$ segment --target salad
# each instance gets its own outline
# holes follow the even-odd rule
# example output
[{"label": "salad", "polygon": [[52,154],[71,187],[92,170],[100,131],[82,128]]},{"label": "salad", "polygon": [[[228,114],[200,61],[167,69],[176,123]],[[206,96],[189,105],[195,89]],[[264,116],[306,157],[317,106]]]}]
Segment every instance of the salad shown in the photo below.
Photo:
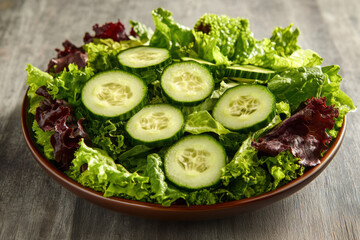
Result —
[{"label": "salad", "polygon": [[94,34],[85,33],[83,45],[79,47],[66,40],[63,44],[64,50],[56,49],[58,56],[50,60],[47,70],[43,71],[29,64],[26,69],[27,73],[29,112],[34,118],[32,128],[34,138],[46,158],[67,175],[82,185],[103,193],[105,197],[114,196],[169,206],[173,204],[206,205],[252,197],[278,188],[302,175],[305,171],[318,164],[342,125],[344,116],[355,109],[353,102],[340,88],[341,78],[338,65],[321,66],[323,60],[315,51],[302,49],[297,43],[299,29],[275,27],[270,38],[259,40],[254,37],[247,19],[229,17],[224,15],[204,14],[191,29],[174,21],[170,11],[160,8],[152,11],[156,31],[139,22],[130,20],[131,30],[128,34],[120,21],[93,26]]}]

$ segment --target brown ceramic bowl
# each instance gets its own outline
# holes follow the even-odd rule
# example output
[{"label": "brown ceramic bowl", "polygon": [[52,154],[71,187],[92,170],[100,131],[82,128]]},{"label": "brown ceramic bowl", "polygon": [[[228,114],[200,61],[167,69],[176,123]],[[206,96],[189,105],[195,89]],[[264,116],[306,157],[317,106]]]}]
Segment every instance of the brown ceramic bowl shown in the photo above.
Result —
[{"label": "brown ceramic bowl", "polygon": [[27,96],[25,94],[22,107],[21,120],[23,133],[27,144],[32,154],[40,166],[54,179],[63,186],[80,197],[106,208],[114,210],[122,213],[149,218],[176,220],[204,220],[208,219],[221,218],[259,209],[289,196],[296,192],[305,186],[318,176],[328,165],[336,154],[339,149],[345,134],[346,124],[346,118],[344,118],[344,123],[339,132],[338,136],[333,142],[331,146],[322,159],[320,164],[312,168],[306,172],[300,177],[285,185],[273,191],[262,194],[258,196],[245,199],[212,205],[195,206],[175,205],[168,207],[164,207],[158,204],[147,203],[115,197],[103,198],[103,194],[83,186],[76,182],[52,165],[42,154],[38,149],[32,136],[31,127],[31,117],[28,113],[29,103]]}]

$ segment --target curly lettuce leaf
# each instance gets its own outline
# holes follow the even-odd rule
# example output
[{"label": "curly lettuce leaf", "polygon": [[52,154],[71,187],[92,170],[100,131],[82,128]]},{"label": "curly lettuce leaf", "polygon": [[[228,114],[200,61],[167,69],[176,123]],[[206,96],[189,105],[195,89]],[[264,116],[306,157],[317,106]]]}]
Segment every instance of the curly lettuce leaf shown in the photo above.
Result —
[{"label": "curly lettuce leaf", "polygon": [[189,46],[194,41],[194,37],[190,28],[188,28],[175,22],[172,16],[171,12],[161,8],[159,8],[152,11],[153,20],[156,28],[155,31],[150,40],[150,46],[158,47],[163,48],[169,49],[172,54],[177,57],[181,55],[181,49]]},{"label": "curly lettuce leaf", "polygon": [[285,152],[275,157],[271,157],[265,156],[259,159],[257,150],[251,146],[252,140],[257,138],[275,126],[281,121],[279,116],[276,116],[271,124],[267,127],[256,132],[249,134],[248,138],[244,141],[231,161],[222,170],[222,174],[221,178],[224,184],[231,193],[234,200],[256,196],[275,189],[280,186],[300,176],[304,171],[304,167],[299,164],[299,159],[294,157],[287,152]]},{"label": "curly lettuce leaf", "polygon": [[36,94],[37,89],[43,86],[50,87],[53,85],[53,81],[54,81],[53,77],[49,74],[29,64],[27,64],[26,70],[28,74],[27,78],[26,83],[29,87],[29,89],[27,93],[27,95],[30,101],[29,108],[29,113],[35,115],[36,111],[36,109],[39,105],[40,101],[44,98],[43,97]]},{"label": "curly lettuce leaf", "polygon": [[205,14],[197,21],[195,25],[193,30],[193,34],[195,38],[195,44],[194,48],[199,58],[221,65],[222,64],[228,65],[232,62],[230,60],[236,51],[234,47],[238,38],[246,33],[250,33],[249,25],[249,21],[246,19],[237,18],[233,18],[223,15],[220,16],[215,14]]},{"label": "curly lettuce leaf", "polygon": [[[137,36],[141,42],[145,43],[149,41],[150,41],[151,38],[154,32],[153,31],[150,27],[148,27],[144,24],[140,22],[131,20],[129,22],[132,28],[132,30]],[[131,40],[131,35],[130,38]]]},{"label": "curly lettuce leaf", "polygon": [[86,131],[89,135],[92,142],[98,147],[107,152],[113,159],[117,159],[122,153],[126,151],[127,147],[125,143],[125,139],[124,134],[125,136],[124,122],[113,122],[112,120],[102,121],[93,119],[90,121],[85,121],[84,126]]},{"label": "curly lettuce leaf", "polygon": [[338,130],[342,125],[343,121],[343,117],[349,112],[355,110],[356,108],[351,98],[340,89],[340,84],[343,78],[338,74],[340,67],[336,65],[328,66],[321,68],[325,76],[325,80],[322,89],[321,93],[321,97],[326,97],[326,105],[333,105],[339,109],[339,115],[335,122],[335,129],[328,131],[332,137],[336,137]]},{"label": "curly lettuce leaf", "polygon": [[185,127],[185,131],[194,134],[199,134],[207,132],[212,132],[218,134],[218,135],[230,133],[232,131],[230,131],[223,126],[212,117],[208,111],[204,110],[192,113],[186,117]]},{"label": "curly lettuce leaf", "polygon": [[221,178],[224,185],[226,186],[234,179],[242,175],[244,177],[251,172],[250,166],[256,166],[257,159],[257,150],[251,147],[251,144],[254,139],[258,139],[259,137],[273,128],[278,125],[281,121],[280,115],[276,115],[270,123],[265,127],[255,132],[252,132],[248,134],[247,138],[243,141],[241,145],[238,149],[233,158],[222,170],[222,174]]},{"label": "curly lettuce leaf", "polygon": [[149,195],[149,191],[148,186],[149,178],[140,175],[136,173],[129,173],[124,167],[119,164],[116,164],[112,158],[103,150],[89,147],[85,145],[83,139],[80,143],[80,148],[75,153],[75,157],[68,171],[65,172],[67,175],[84,186],[89,187],[97,191],[104,192],[104,197],[117,196],[140,200],[146,200]]},{"label": "curly lettuce leaf", "polygon": [[54,150],[52,146],[50,141],[51,137],[54,133],[54,130],[47,131],[43,131],[39,126],[36,120],[34,120],[32,127],[33,132],[34,130],[34,136],[36,140],[36,143],[43,147],[43,151],[46,158],[50,160],[53,160],[54,158]]},{"label": "curly lettuce leaf", "polygon": [[115,41],[109,38],[107,39],[99,39],[95,38],[93,41],[83,46],[88,55],[88,66],[92,67],[97,72],[113,69],[119,66],[116,56],[119,52],[125,49],[132,47],[138,46],[143,44],[139,39],[129,40]]},{"label": "curly lettuce leaf", "polygon": [[149,176],[151,189],[151,194],[150,198],[155,200],[156,202],[161,204],[164,206],[169,206],[175,201],[179,199],[185,199],[187,195],[186,193],[178,189],[173,187],[167,183],[163,169],[163,162],[161,158],[158,154],[154,153],[147,156],[147,163],[146,167],[147,171],[147,175]]},{"label": "curly lettuce leaf", "polygon": [[297,44],[297,38],[299,34],[298,28],[293,31],[291,31],[292,24],[286,28],[276,27],[271,38],[265,38],[262,40],[256,40],[251,32],[243,32],[237,40],[235,47],[235,53],[232,59],[234,63],[254,65],[279,71],[283,71],[287,69],[303,67],[309,67],[321,65],[322,59],[318,54],[311,50],[305,50],[300,48]]},{"label": "curly lettuce leaf", "polygon": [[305,167],[299,164],[300,159],[293,156],[289,151],[285,151],[280,153],[276,157],[263,156],[259,161],[260,164],[266,164],[268,171],[272,177],[272,181],[268,186],[268,191],[274,190],[279,187],[297,178],[303,174],[305,170]]},{"label": "curly lettuce leaf", "polygon": [[243,169],[245,173],[230,183],[228,189],[234,195],[234,200],[238,200],[243,198],[247,198],[259,195],[267,191],[268,187],[270,183],[270,177],[268,172],[263,168],[257,164],[252,165],[248,165]]},{"label": "curly lettuce leaf", "polygon": [[49,93],[55,97],[53,98],[60,99],[64,99],[69,103],[74,106],[79,106],[81,103],[81,93],[82,89],[85,84],[94,74],[94,69],[90,67],[80,68],[72,63],[68,65],[68,70],[65,70],[58,75],[54,77],[53,85],[48,87]]},{"label": "curly lettuce leaf", "polygon": [[271,42],[274,42],[275,44],[274,48],[279,56],[285,56],[283,57],[289,56],[294,52],[302,48],[297,44],[297,39],[300,33],[299,29],[297,27],[293,32],[292,29],[293,24],[290,24],[289,26],[285,28],[279,27],[275,27],[275,28],[270,38]]}]

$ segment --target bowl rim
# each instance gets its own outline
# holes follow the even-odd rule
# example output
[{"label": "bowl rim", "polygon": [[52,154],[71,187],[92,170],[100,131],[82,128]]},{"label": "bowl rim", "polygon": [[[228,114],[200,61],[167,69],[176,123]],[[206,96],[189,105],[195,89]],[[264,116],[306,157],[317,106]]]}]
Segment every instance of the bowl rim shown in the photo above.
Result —
[{"label": "bowl rim", "polygon": [[[83,186],[69,177],[63,172],[56,168],[50,161],[46,159],[36,145],[32,136],[27,119],[29,104],[29,100],[27,94],[29,88],[27,88],[22,104],[21,111],[21,123],[23,135],[30,151],[37,162],[51,177],[70,191],[79,196],[88,200],[92,199],[91,201],[100,205],[107,204],[111,206],[117,205],[124,207],[134,207],[145,210],[148,209],[159,212],[176,212],[181,211],[194,213],[195,212],[205,212],[223,210],[246,205],[249,206],[259,201],[265,201],[271,198],[277,197],[277,201],[281,199],[281,195],[286,192],[292,190],[291,195],[306,185],[305,184],[297,190],[295,187],[309,179],[309,182],[323,171],[337,153],[344,138],[347,124],[347,119],[344,115],[343,124],[339,131],[337,136],[332,142],[330,147],[321,159],[321,163],[306,171],[303,175],[292,181],[274,190],[264,193],[260,195],[248,198],[209,205],[177,205],[175,204],[167,207],[160,204],[144,202],[117,197],[104,197],[102,193],[87,187]],[[112,206],[107,208],[113,209]]]}]

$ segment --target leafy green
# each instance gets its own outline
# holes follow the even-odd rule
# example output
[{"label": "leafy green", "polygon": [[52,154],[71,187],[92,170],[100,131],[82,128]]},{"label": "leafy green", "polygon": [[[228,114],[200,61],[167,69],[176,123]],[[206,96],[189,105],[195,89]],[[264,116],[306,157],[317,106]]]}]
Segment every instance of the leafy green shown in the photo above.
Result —
[{"label": "leafy green", "polygon": [[226,134],[231,132],[214,119],[209,113],[208,111],[204,110],[201,111],[192,113],[186,117],[185,130],[187,132],[194,134],[199,134],[207,132],[213,132],[219,135],[222,134]]},{"label": "leafy green", "polygon": [[254,139],[258,139],[261,135],[267,132],[276,126],[282,121],[279,115],[276,115],[270,123],[265,127],[255,132],[250,132],[245,140],[244,140],[231,161],[221,170],[222,174],[221,179],[226,187],[233,179],[238,177],[242,175],[244,177],[252,171],[250,168],[252,166],[257,166],[257,160],[258,162],[257,154],[257,150],[251,147],[251,143]]},{"label": "leafy green", "polygon": [[287,118],[291,116],[291,112],[290,105],[288,103],[281,101],[282,102],[277,102],[276,105],[276,114],[280,116],[282,118],[280,119],[284,119]]},{"label": "leafy green", "polygon": [[193,106],[182,106],[181,109],[182,113],[186,116],[197,111],[211,111],[215,105],[218,99],[214,99],[214,98],[209,97],[204,100],[204,101],[197,105]]},{"label": "leafy green", "polygon": [[[322,68],[325,78],[324,84],[322,88],[321,95],[323,97],[325,96],[327,100],[326,103],[328,105],[335,105],[335,107],[339,109],[339,115],[335,123],[337,128],[341,127],[343,122],[343,118],[347,113],[356,109],[356,107],[353,102],[351,98],[347,95],[340,89],[340,84],[343,78],[338,74],[340,67],[336,65],[327,66]],[[333,137],[336,137],[337,131],[335,130],[330,132]]]},{"label": "leafy green", "polygon": [[234,155],[237,151],[243,142],[247,139],[248,135],[248,134],[241,133],[235,132],[229,132],[231,133],[223,134],[219,135],[219,141],[220,143],[225,149],[229,156],[230,155]]},{"label": "leafy green", "polygon": [[24,70],[26,70],[28,74],[27,79],[27,84],[29,87],[29,91],[28,89],[27,96],[29,97],[30,103],[29,109],[29,113],[35,115],[36,111],[36,109],[39,105],[40,101],[44,98],[36,94],[36,92],[38,88],[43,86],[50,87],[53,85],[53,77],[49,74],[29,64],[27,64],[27,68]]},{"label": "leafy green", "polygon": [[49,93],[53,95],[57,99],[64,99],[73,106],[77,106],[81,104],[81,100],[80,98],[82,89],[85,84],[94,74],[94,69],[90,67],[87,67],[80,69],[74,64],[72,63],[68,65],[68,70],[64,69],[60,74],[54,77],[53,85],[48,87]]},{"label": "leafy green", "polygon": [[109,120],[103,121],[93,119],[90,121],[86,121],[84,124],[85,131],[89,134],[91,141],[98,147],[102,149],[108,153],[112,158],[117,159],[120,154],[126,151],[127,147],[124,141],[125,137],[124,136],[126,133],[124,127],[124,122],[113,122],[113,120]]},{"label": "leafy green", "polygon": [[302,48],[297,44],[297,39],[300,33],[299,29],[297,28],[293,31],[291,31],[293,24],[290,24],[288,27],[284,28],[279,27],[275,27],[275,28],[270,38],[271,42],[275,42],[275,50],[279,56],[283,56],[284,57],[289,56],[294,52]]},{"label": "leafy green", "polygon": [[161,8],[159,8],[152,11],[153,20],[156,28],[155,31],[150,40],[150,46],[158,47],[163,48],[169,49],[171,53],[175,56],[181,55],[181,49],[186,47],[193,42],[194,38],[191,29],[190,29],[175,22],[172,16],[171,12]]},{"label": "leafy green", "polygon": [[[269,129],[263,129],[251,134],[243,143],[230,163],[225,166],[222,170],[222,174],[221,178],[225,186],[228,186],[229,191],[233,194],[235,199],[241,199],[245,197],[249,197],[256,196],[265,192],[273,190],[303,174],[305,168],[299,164],[299,159],[292,156],[291,152],[283,152],[275,157],[271,157],[265,156],[259,159],[257,154],[257,150],[251,147],[251,142]],[[274,123],[279,121],[277,119]],[[264,169],[264,163],[266,167]]]},{"label": "leafy green", "polygon": [[217,99],[221,97],[227,89],[234,87],[239,85],[239,83],[234,82],[230,81],[226,82],[227,81],[221,81],[220,84],[219,88],[214,90],[210,98],[215,99]]},{"label": "leafy green", "polygon": [[55,99],[64,99],[73,106],[77,106],[81,104],[80,96],[82,88],[84,85],[94,73],[94,71],[91,67],[87,67],[80,69],[75,64],[71,63],[68,67],[68,70],[65,69],[60,73],[54,76],[51,75],[29,64],[27,66],[26,71],[28,72],[27,83],[29,86],[29,90],[28,95],[30,99],[30,108],[29,113],[35,114],[36,109],[43,98],[39,96],[35,93],[38,88],[44,85],[52,96],[53,95]]},{"label": "leafy green", "polygon": [[207,189],[201,189],[201,190],[190,192],[187,197],[186,200],[188,203],[188,204],[195,205],[211,205],[219,202],[217,197],[215,193],[214,195],[214,192]]},{"label": "leafy green", "polygon": [[149,176],[151,188],[152,195],[150,197],[155,200],[159,203],[165,206],[170,206],[172,203],[180,198],[185,199],[186,195],[187,194],[169,185],[165,180],[165,175],[163,171],[163,164],[162,160],[158,154],[154,153],[147,156],[147,175]]},{"label": "leafy green", "polygon": [[83,46],[88,55],[88,66],[89,66],[96,70],[96,72],[99,72],[116,68],[119,68],[119,64],[116,55],[121,51],[128,48],[138,46],[144,44],[140,40],[136,39],[132,40],[124,40],[117,42],[111,39],[101,39],[95,38],[93,41]]},{"label": "leafy green", "polygon": [[235,201],[243,198],[247,198],[259,195],[266,192],[268,184],[270,183],[270,177],[268,172],[263,168],[257,164],[253,164],[249,163],[243,170],[244,172],[241,176],[237,178],[229,184],[229,191],[234,195]]},{"label": "leafy green", "polygon": [[273,77],[268,83],[268,87],[271,92],[275,95],[278,101],[284,101],[289,103],[292,112],[296,110],[302,102],[312,97],[319,98],[325,78],[322,73],[321,68],[317,67],[306,68],[302,67],[300,68],[287,70]]},{"label": "leafy green", "polygon": [[119,155],[119,156],[116,160],[120,162],[131,159],[137,158],[140,156],[147,155],[152,148],[149,147],[144,145],[136,145],[134,146],[128,150]]},{"label": "leafy green", "polygon": [[139,38],[141,42],[145,43],[149,41],[154,33],[152,29],[148,27],[144,24],[137,21],[129,21],[130,25],[131,25],[132,29],[136,34]]},{"label": "leafy green", "polygon": [[36,143],[42,146],[44,154],[47,159],[52,160],[54,159],[54,151],[50,141],[52,134],[53,136],[54,130],[48,131],[43,131],[39,126],[36,120],[33,121],[32,130],[34,131],[34,135],[36,140]]},{"label": "leafy green", "polygon": [[136,173],[129,173],[124,167],[119,164],[115,164],[114,160],[108,156],[106,152],[100,149],[92,148],[86,146],[83,140],[80,143],[80,148],[75,153],[75,157],[69,169],[66,173],[67,175],[84,186],[86,186],[98,191],[104,192],[104,197],[117,196],[139,200],[146,200],[149,194],[147,183],[149,182],[149,178],[140,175]]},{"label": "leafy green", "polygon": [[267,191],[271,191],[297,178],[303,174],[305,170],[305,167],[299,164],[300,159],[295,157],[288,151],[282,151],[276,157],[263,156],[259,161],[260,164],[266,164],[268,171],[272,177],[272,180],[268,186]]},{"label": "leafy green", "polygon": [[[72,105],[71,112],[78,118],[85,118],[83,125],[92,142],[91,148],[82,140],[69,169],[66,173],[73,179],[83,185],[104,193],[105,197],[116,196],[170,206],[176,201],[185,202],[189,205],[206,205],[255,196],[275,189],[302,175],[305,169],[299,164],[299,160],[288,151],[282,152],[275,157],[265,156],[251,146],[252,141],[258,139],[296,111],[306,99],[314,97],[326,97],[328,105],[335,105],[339,110],[339,117],[335,120],[336,128],[327,132],[332,136],[336,136],[344,115],[356,108],[350,97],[340,90],[341,77],[338,66],[320,67],[323,59],[312,50],[302,49],[298,44],[299,29],[292,30],[293,24],[284,28],[276,26],[270,38],[256,39],[252,33],[247,19],[205,14],[195,24],[192,29],[175,22],[171,12],[158,7],[152,13],[156,31],[137,21],[130,21],[133,36],[128,40],[115,41],[110,38],[104,39],[92,37],[91,42],[82,46],[88,56],[88,65],[82,69],[71,63],[67,69],[57,74],[49,74],[27,64],[29,92],[30,106],[29,112],[35,114],[40,101],[44,98],[35,94],[38,87],[45,86],[55,99],[63,99]],[[127,138],[124,126],[125,122],[112,120],[94,119],[81,104],[81,92],[84,85],[94,74],[108,70],[122,68],[117,59],[117,54],[125,49],[149,43],[151,46],[169,49],[173,60],[184,56],[212,62],[209,68],[214,76],[216,88],[210,96],[196,106],[179,106],[186,119],[184,128],[187,134],[214,134],[226,151],[228,162],[221,172],[221,183],[211,188],[191,191],[178,188],[167,181],[163,167],[163,158],[168,148],[151,148],[144,145],[133,145]],[[216,103],[226,90],[240,84],[265,84],[276,97],[276,115],[268,126],[255,132],[245,133],[232,132],[224,127],[212,117],[211,112]],[[236,64],[249,64],[275,70],[276,74],[272,79],[265,81],[254,80],[241,82],[234,82],[226,78],[227,66]],[[148,104],[168,103],[163,95],[159,80],[163,68],[135,73],[148,83]],[[35,120],[32,127],[37,142],[48,159],[53,159],[53,150],[50,141],[53,131],[43,132]]]},{"label": "leafy green", "polygon": [[247,19],[236,18],[232,18],[224,15],[220,16],[215,14],[204,14],[196,23],[194,27],[193,33],[195,38],[195,50],[199,58],[212,62],[214,62],[219,65],[223,64],[228,65],[232,62],[230,60],[236,51],[234,47],[238,38],[239,39],[244,33],[250,33],[249,24]]},{"label": "leafy green", "polygon": [[314,51],[301,49],[297,44],[297,38],[299,34],[298,28],[292,32],[291,31],[292,24],[286,28],[276,27],[271,38],[269,39],[265,38],[262,40],[258,40],[254,38],[251,32],[244,32],[240,37],[236,43],[235,49],[236,49],[234,56],[232,60],[236,63],[254,65],[281,71],[292,68],[306,67],[310,67],[322,64],[322,58],[315,53]]}]

